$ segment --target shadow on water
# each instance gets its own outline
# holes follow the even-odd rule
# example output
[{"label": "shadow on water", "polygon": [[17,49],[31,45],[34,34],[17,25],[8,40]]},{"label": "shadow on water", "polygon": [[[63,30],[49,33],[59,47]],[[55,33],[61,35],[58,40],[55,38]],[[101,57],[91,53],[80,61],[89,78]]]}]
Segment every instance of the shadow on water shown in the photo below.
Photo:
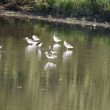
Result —
[{"label": "shadow on water", "polygon": [[[67,25],[51,24],[43,22],[14,19],[4,18],[6,19],[0,19],[0,46],[2,43],[3,47],[0,51],[0,109],[3,110],[36,110],[95,110],[109,110],[110,106],[109,104],[110,100],[109,98],[110,94],[110,37],[110,33],[109,29],[104,29],[98,28],[94,29],[90,27],[71,26]],[[53,38],[53,34],[55,34],[63,40],[58,45],[62,46],[58,50],[57,58],[55,60],[51,60],[47,59],[44,53],[48,50],[48,45],[54,46]],[[40,39],[43,44],[41,48],[39,49],[35,47],[28,45],[24,38],[27,37],[31,38],[32,34],[38,35]],[[74,46],[74,48],[67,51],[63,44],[64,39]]]}]

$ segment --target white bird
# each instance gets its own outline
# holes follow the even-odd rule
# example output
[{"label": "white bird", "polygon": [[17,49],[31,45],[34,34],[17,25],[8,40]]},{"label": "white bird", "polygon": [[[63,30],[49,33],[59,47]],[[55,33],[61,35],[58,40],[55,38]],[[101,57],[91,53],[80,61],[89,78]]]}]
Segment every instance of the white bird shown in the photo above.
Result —
[{"label": "white bird", "polygon": [[66,50],[70,49],[74,48],[74,47],[65,41],[64,42],[64,46],[68,49]]},{"label": "white bird", "polygon": [[50,54],[46,51],[45,54],[46,56],[49,60],[52,59],[50,60],[55,59],[58,57],[55,55]]},{"label": "white bird", "polygon": [[49,53],[53,55],[53,54],[57,54],[58,52],[53,50],[51,46],[49,46]]},{"label": "white bird", "polygon": [[4,46],[0,45],[0,49]]},{"label": "white bird", "polygon": [[35,45],[39,42],[34,41],[31,39],[27,37],[25,37],[26,40],[29,45]]},{"label": "white bird", "polygon": [[54,33],[53,38],[54,42],[57,43],[61,41],[61,39],[56,36],[55,35]]},{"label": "white bird", "polygon": [[41,42],[42,43],[39,42],[35,45],[38,45],[36,46],[40,48],[41,47],[43,43]]},{"label": "white bird", "polygon": [[17,89],[22,89],[22,86],[17,86]]},{"label": "white bird", "polygon": [[32,35],[32,39],[35,41],[39,41],[40,39],[39,40],[38,36],[34,35]]}]

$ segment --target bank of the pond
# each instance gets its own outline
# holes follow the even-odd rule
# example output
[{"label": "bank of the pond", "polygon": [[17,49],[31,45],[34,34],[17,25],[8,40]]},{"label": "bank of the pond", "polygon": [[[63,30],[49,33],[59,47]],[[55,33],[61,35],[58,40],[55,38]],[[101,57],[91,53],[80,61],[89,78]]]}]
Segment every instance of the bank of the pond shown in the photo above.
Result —
[{"label": "bank of the pond", "polygon": [[93,21],[95,19],[98,21],[102,22],[106,21],[110,22],[110,0],[0,0],[0,4],[6,8],[6,9],[17,10],[31,11],[36,13],[37,12],[43,12],[48,13],[55,16],[60,17],[74,17],[79,18],[86,17],[87,20],[89,20]]},{"label": "bank of the pond", "polygon": [[16,18],[30,20],[37,20],[49,22],[54,23],[61,23],[71,25],[76,25],[87,26],[91,26],[91,28],[102,27],[106,28],[110,28],[110,24],[108,22],[104,22],[90,21],[86,20],[84,17],[79,19],[79,18],[64,17],[66,18],[61,17],[61,18],[53,16],[47,13],[37,13],[35,14],[31,12],[14,11],[7,10],[2,7],[0,7],[0,17],[3,18],[3,17]]}]

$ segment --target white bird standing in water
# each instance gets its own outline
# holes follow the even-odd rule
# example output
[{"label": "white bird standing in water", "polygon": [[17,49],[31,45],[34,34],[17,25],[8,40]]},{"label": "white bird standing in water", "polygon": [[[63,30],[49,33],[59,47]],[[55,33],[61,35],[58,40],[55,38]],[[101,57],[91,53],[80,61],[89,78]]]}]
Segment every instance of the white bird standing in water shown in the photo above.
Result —
[{"label": "white bird standing in water", "polygon": [[65,41],[64,42],[64,46],[68,49],[66,50],[70,49],[74,48],[74,47]]},{"label": "white bird standing in water", "polygon": [[40,48],[41,47],[43,43],[41,42],[42,43],[39,42],[35,45],[38,45],[36,46]]},{"label": "white bird standing in water", "polygon": [[51,46],[49,44],[49,53],[53,55],[53,54],[57,54],[58,52],[53,50]]},{"label": "white bird standing in water", "polygon": [[53,38],[54,42],[57,43],[61,41],[61,39],[56,36],[55,35],[54,33]]},{"label": "white bird standing in water", "polygon": [[38,36],[34,35],[32,35],[32,39],[35,41],[39,41],[40,39],[39,40]]},{"label": "white bird standing in water", "polygon": [[0,45],[0,49],[4,46]]},{"label": "white bird standing in water", "polygon": [[52,60],[57,58],[57,56],[55,55],[50,54],[46,51],[45,53],[46,57],[50,60],[51,59]]},{"label": "white bird standing in water", "polygon": [[27,37],[25,37],[25,39],[29,45],[35,45],[39,42],[34,41],[31,39]]}]

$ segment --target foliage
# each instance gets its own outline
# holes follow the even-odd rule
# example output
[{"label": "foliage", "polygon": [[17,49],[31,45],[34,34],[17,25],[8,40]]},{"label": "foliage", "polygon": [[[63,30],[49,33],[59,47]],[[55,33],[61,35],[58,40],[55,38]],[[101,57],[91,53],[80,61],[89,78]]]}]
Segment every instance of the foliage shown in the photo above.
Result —
[{"label": "foliage", "polygon": [[31,5],[31,11],[37,12],[40,11],[47,12],[51,13],[55,15],[55,14],[59,16],[69,16],[73,17],[71,16],[81,17],[85,16],[87,17],[91,17],[95,18],[94,17],[99,19],[100,18],[105,18],[105,20],[109,20],[110,18],[110,1],[108,0],[0,0],[0,2],[15,2],[20,5],[27,5],[27,7]]}]

